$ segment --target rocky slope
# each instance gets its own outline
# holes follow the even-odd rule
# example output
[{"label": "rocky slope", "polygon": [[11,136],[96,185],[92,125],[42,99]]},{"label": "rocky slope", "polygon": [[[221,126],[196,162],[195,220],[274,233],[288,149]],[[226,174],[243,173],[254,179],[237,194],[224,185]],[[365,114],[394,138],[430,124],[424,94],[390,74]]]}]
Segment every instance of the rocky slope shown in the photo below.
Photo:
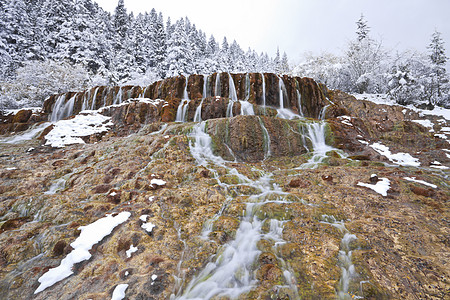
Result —
[{"label": "rocky slope", "polygon": [[[382,105],[356,99],[338,91],[330,91],[306,78],[280,78],[272,74],[221,74],[172,78],[148,87],[96,88],[79,94],[57,95],[47,100],[41,115],[23,111],[2,120],[2,133],[30,129],[22,133],[5,135],[0,142],[0,299],[110,299],[119,284],[127,284],[126,299],[353,299],[446,299],[450,292],[449,187],[448,172],[450,148],[446,139],[448,121],[440,117],[425,116],[403,107]],[[39,125],[42,120],[77,115],[66,121],[74,126],[79,118],[97,113],[77,113],[86,108],[97,109],[104,105],[113,105],[100,110],[104,129],[85,135],[80,143],[57,148],[46,145],[50,136],[62,122]],[[93,232],[101,231],[97,221],[125,218],[94,242],[85,259],[76,260],[68,275],[43,288],[42,284],[48,273],[75,256],[92,223]],[[37,137],[27,139],[36,124],[45,131]],[[125,101],[140,96],[147,99]],[[297,112],[308,118],[293,117]],[[187,122],[174,122],[179,116]]]}]

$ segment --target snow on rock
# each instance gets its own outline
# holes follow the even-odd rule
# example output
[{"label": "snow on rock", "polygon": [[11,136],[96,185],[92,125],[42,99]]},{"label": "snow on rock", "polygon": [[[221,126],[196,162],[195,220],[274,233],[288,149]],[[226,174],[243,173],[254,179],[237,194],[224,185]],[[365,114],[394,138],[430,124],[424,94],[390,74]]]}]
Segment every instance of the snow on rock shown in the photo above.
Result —
[{"label": "snow on rock", "polygon": [[155,198],[155,196],[151,196],[147,199],[151,202],[153,202]]},{"label": "snow on rock", "polygon": [[138,248],[133,246],[132,244],[130,247],[126,252],[127,257],[130,258],[132,253],[137,252]]},{"label": "snow on rock", "polygon": [[419,124],[425,127],[433,129],[434,125],[430,120],[426,119],[424,120],[413,120],[411,121]]},{"label": "snow on rock", "polygon": [[430,166],[430,167],[438,169],[440,169],[445,170],[450,168],[446,166],[444,166],[440,163],[441,162],[435,161],[431,163]]},{"label": "snow on rock", "polygon": [[125,292],[128,287],[128,284],[120,284],[118,285],[117,285],[113,292],[111,300],[121,300],[125,298]]},{"label": "snow on rock", "polygon": [[144,223],[140,226],[144,229],[149,233],[151,233],[154,227],[156,227],[156,225],[150,222],[146,223]]},{"label": "snow on rock", "polygon": [[416,177],[404,177],[405,180],[413,182],[422,184],[433,188],[437,188],[437,186],[433,184],[426,182],[422,180],[417,180]]},{"label": "snow on rock", "polygon": [[404,153],[400,152],[395,154],[391,153],[391,152],[387,146],[383,145],[380,143],[375,143],[369,146],[374,149],[374,150],[388,158],[390,161],[396,164],[404,166],[412,166],[416,167],[420,166],[420,163],[418,159],[413,157],[408,153]]},{"label": "snow on rock", "polygon": [[342,124],[349,126],[353,126],[353,124],[351,122],[351,117],[349,116],[345,116],[346,115],[342,116],[339,116],[338,119],[340,119]]},{"label": "snow on rock", "polygon": [[93,112],[78,114],[74,118],[66,120],[61,120],[55,123],[53,129],[44,137],[47,141],[45,145],[48,145],[60,148],[72,144],[82,144],[86,143],[80,138],[82,137],[91,135],[96,133],[100,133],[108,131],[108,127],[114,124],[110,121],[111,117],[104,116],[95,111],[91,111]]},{"label": "snow on rock", "polygon": [[140,220],[144,222],[146,222],[148,217],[148,215],[142,215],[141,217],[140,215]]},{"label": "snow on rock", "polygon": [[382,195],[383,196],[387,196],[387,191],[388,191],[390,187],[390,183],[389,179],[385,178],[380,178],[378,182],[375,184],[370,184],[359,182],[356,184],[359,186],[361,186],[369,188]]},{"label": "snow on rock", "polygon": [[159,179],[151,179],[151,180],[150,184],[152,185],[163,186],[167,183],[163,180]]},{"label": "snow on rock", "polygon": [[38,280],[40,282],[40,286],[35,290],[34,295],[38,293],[58,282],[73,274],[72,268],[74,264],[90,259],[91,255],[89,251],[92,247],[112,232],[115,227],[127,221],[131,214],[130,212],[121,212],[115,216],[109,215],[94,222],[86,226],[78,227],[81,231],[80,235],[71,245],[73,249],[61,262],[59,266],[51,269],[42,275]]}]

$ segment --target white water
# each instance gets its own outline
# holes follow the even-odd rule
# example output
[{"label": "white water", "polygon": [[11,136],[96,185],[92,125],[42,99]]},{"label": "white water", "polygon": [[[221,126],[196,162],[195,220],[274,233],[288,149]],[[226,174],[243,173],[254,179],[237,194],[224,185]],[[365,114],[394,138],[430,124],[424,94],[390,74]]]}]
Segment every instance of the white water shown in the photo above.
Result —
[{"label": "white water", "polygon": [[208,93],[207,94],[207,89],[209,81],[209,76],[205,75],[203,75],[203,83],[204,81],[203,87],[202,98],[204,99],[208,97],[207,95]]},{"label": "white water", "polygon": [[238,99],[236,90],[235,86],[234,81],[230,73],[228,73],[229,79],[229,98],[234,101],[237,101]]},{"label": "white water", "polygon": [[245,88],[246,86],[246,94],[245,101],[248,101],[250,97],[251,88],[250,81],[250,75],[248,72],[246,75]]},{"label": "white water", "polygon": [[37,126],[33,126],[33,127],[21,133],[7,138],[1,139],[0,140],[1,143],[16,144],[25,141],[31,140],[32,139],[42,132],[45,128],[47,128],[50,124],[48,121]]},{"label": "white water", "polygon": [[[283,81],[282,77],[278,76],[277,76],[279,80],[279,96],[280,102],[279,107],[280,109],[284,109],[284,99],[285,93],[287,94],[284,82]],[[286,98],[287,100],[287,95]],[[289,102],[288,100],[287,102]]]},{"label": "white water", "polygon": [[264,101],[262,101],[264,109],[265,109],[266,105],[266,93],[265,78],[263,73],[261,73],[262,79],[262,100]]},{"label": "white water", "polygon": [[265,143],[264,142],[265,150],[265,159],[267,159],[271,154],[271,149],[270,151],[271,143],[270,136],[267,129],[264,124],[261,118],[259,117],[258,117],[260,125],[263,130]]},{"label": "white water", "polygon": [[198,122],[202,121],[201,115],[202,111],[202,107],[204,99],[205,98],[203,98],[200,103],[198,107],[196,109],[193,122]]},{"label": "white water", "polygon": [[299,115],[302,117],[304,117],[304,114],[302,109],[301,96],[300,92],[297,90],[296,89],[297,97],[299,111]]},{"label": "white water", "polygon": [[66,94],[59,96],[55,103],[53,107],[52,112],[50,119],[51,122],[56,122],[60,120],[68,117],[72,115],[73,111],[74,102],[76,97],[79,94],[77,93],[66,102],[65,103],[66,98]]},{"label": "white water", "polygon": [[234,103],[237,101],[230,99],[227,106],[226,116],[227,118],[229,117],[233,117],[233,109]]},{"label": "white water", "polygon": [[334,150],[334,148],[326,144],[325,137],[326,122],[317,122],[315,123],[311,123],[307,124],[308,128],[307,129],[307,134],[306,138],[308,138],[312,144],[312,157],[308,161],[308,162],[299,167],[302,169],[314,169],[327,157],[326,153],[330,151]]},{"label": "white water", "polygon": [[187,112],[190,100],[188,99],[182,99],[177,109],[177,113],[175,122],[186,122]]},{"label": "white water", "polygon": [[83,111],[87,109],[88,101],[90,98],[92,89],[89,89],[87,93],[85,92],[83,97],[83,101],[81,111]]},{"label": "white water", "polygon": [[96,99],[99,87],[97,87],[96,89],[95,87],[94,95],[92,99],[90,110],[94,110],[95,108]]},{"label": "white water", "polygon": [[220,81],[220,73],[218,73],[216,74],[215,87],[215,94],[216,98],[218,95],[219,97],[221,96]]},{"label": "white water", "polygon": [[[284,223],[272,219],[269,233],[263,234],[261,228],[264,221],[258,219],[255,214],[263,203],[273,202],[273,195],[277,199],[287,194],[276,185],[271,183],[271,175],[262,175],[258,180],[252,180],[240,173],[236,169],[228,167],[223,159],[213,154],[211,146],[211,138],[206,132],[206,122],[202,122],[194,126],[192,135],[196,141],[190,144],[191,153],[199,165],[207,167],[213,165],[225,168],[230,176],[238,176],[240,184],[234,186],[244,185],[253,187],[260,192],[247,198],[246,208],[239,227],[236,232],[234,240],[222,246],[217,253],[200,273],[193,278],[183,291],[176,296],[172,295],[171,299],[209,299],[213,297],[226,297],[234,299],[249,291],[256,285],[257,281],[254,277],[254,263],[261,252],[257,247],[258,241],[263,238],[274,242],[276,246],[285,242],[281,238]],[[286,264],[282,262],[286,282],[286,286],[292,287],[293,294],[297,295],[294,279]],[[207,239],[213,223],[221,214],[225,207],[222,207],[221,211],[205,224],[201,237]],[[234,187],[220,182],[217,172],[210,168],[220,186],[226,189]],[[234,199],[228,198],[227,202]]]},{"label": "white water", "polygon": [[188,92],[187,93],[188,82],[189,76],[186,76],[186,80],[183,94],[183,99],[189,99]]},{"label": "white water", "polygon": [[354,291],[354,293],[349,293],[349,286],[352,280],[357,279],[358,275],[355,270],[355,267],[352,262],[352,252],[350,249],[350,242],[357,240],[356,235],[352,234],[347,230],[343,221],[337,221],[334,216],[322,215],[322,219],[321,223],[328,224],[338,229],[341,233],[345,233],[341,241],[340,248],[338,256],[338,264],[341,269],[341,275],[339,283],[339,287],[337,293],[338,299],[346,300],[349,299],[361,299],[361,296],[353,295],[359,291]]},{"label": "white water", "polygon": [[183,94],[183,98],[180,103],[177,109],[177,113],[175,122],[186,122],[187,116],[187,112],[189,105],[190,100],[188,96],[187,88],[188,84],[188,76],[187,76],[184,90]]},{"label": "white water", "polygon": [[240,114],[243,115],[255,115],[254,109],[253,108],[253,104],[249,103],[251,102],[245,101],[239,100],[239,101],[241,105],[241,109]]},{"label": "white water", "polygon": [[122,87],[120,87],[118,93],[117,92],[115,99],[114,97],[113,105],[122,103],[122,98],[123,94]]}]

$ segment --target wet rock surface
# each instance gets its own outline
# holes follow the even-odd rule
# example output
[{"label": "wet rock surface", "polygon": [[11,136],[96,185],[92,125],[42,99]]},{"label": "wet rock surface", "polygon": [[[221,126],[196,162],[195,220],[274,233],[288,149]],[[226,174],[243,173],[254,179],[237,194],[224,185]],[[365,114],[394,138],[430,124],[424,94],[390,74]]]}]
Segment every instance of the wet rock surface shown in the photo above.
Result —
[{"label": "wet rock surface", "polygon": [[[66,146],[60,149],[43,146],[43,141],[36,139],[10,144],[0,143],[0,299],[109,299],[117,284],[129,284],[126,294],[128,299],[169,299],[184,296],[191,282],[235,240],[250,211],[261,228],[249,276],[256,281],[237,299],[334,299],[345,289],[345,297],[361,297],[365,299],[446,299],[450,288],[449,191],[448,171],[429,167],[436,159],[444,166],[449,166],[448,142],[435,136],[426,128],[412,121],[421,118],[417,113],[393,106],[384,106],[358,100],[339,92],[328,92],[328,98],[335,103],[327,108],[326,142],[336,148],[314,169],[300,168],[312,157],[313,143],[308,133],[312,119],[286,120],[267,115],[225,117],[227,101],[224,93],[223,104],[212,95],[204,101],[205,132],[212,138],[211,151],[228,161],[199,165],[194,152],[196,123],[173,123],[174,118],[163,113],[167,102],[176,110],[182,96],[185,78],[173,79],[176,89],[167,92],[172,98],[156,103],[134,102],[106,109],[104,114],[112,117],[114,126],[104,135],[86,139],[86,144]],[[41,292],[34,295],[42,275],[59,264],[73,249],[71,245],[80,235],[80,228],[108,215],[128,211],[132,215],[92,248],[90,259],[74,265],[73,274]],[[393,153],[408,152],[422,164],[418,167],[396,165],[371,147],[376,142],[388,146]],[[375,184],[386,177],[390,184],[386,197],[357,183]],[[325,96],[318,96],[321,100],[314,105],[304,105],[304,114],[317,117],[325,103]],[[342,256],[350,257],[354,269],[346,288],[342,288],[344,271],[351,268],[342,264]],[[200,102],[201,88],[191,92],[193,110]],[[155,95],[165,88],[159,83],[142,92]],[[203,84],[203,76],[189,77],[189,85]],[[235,86],[245,86],[245,76],[233,76]],[[250,86],[263,79],[259,73],[250,76]],[[251,88],[250,99],[258,104],[258,90]],[[433,188],[404,178],[414,178],[437,186]],[[271,192],[261,197],[260,185],[269,186]],[[222,73],[222,90],[227,90],[227,73]],[[313,93],[307,80],[301,94]],[[278,78],[264,74],[266,83]],[[155,184],[154,179],[165,181],[163,185]],[[143,224],[154,225],[149,232]],[[214,89],[214,76],[209,82]],[[244,89],[237,88],[242,98]],[[134,93],[132,87],[124,91]],[[132,246],[138,249],[130,254]]]}]

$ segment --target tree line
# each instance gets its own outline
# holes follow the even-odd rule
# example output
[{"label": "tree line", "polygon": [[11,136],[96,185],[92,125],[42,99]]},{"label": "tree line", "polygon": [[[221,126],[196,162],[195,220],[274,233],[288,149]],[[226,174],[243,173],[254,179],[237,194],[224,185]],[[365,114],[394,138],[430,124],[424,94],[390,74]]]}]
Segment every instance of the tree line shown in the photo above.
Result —
[{"label": "tree line", "polygon": [[116,8],[113,14],[108,13],[91,0],[0,0],[0,70],[1,94],[3,105],[17,106],[32,102],[39,102],[50,94],[70,90],[76,90],[95,85],[147,85],[157,80],[182,74],[208,74],[216,72],[263,72],[286,73],[289,69],[287,53],[280,55],[279,50],[274,58],[265,53],[259,53],[249,48],[245,52],[236,41],[229,42],[225,36],[220,44],[213,35],[209,37],[186,17],[172,23],[170,18],[164,19],[163,15],[154,9],[136,16],[132,13],[128,13],[123,0],[119,0]]},{"label": "tree line", "polygon": [[307,55],[303,62],[293,68],[292,74],[311,77],[325,84],[330,88],[358,94],[368,93],[377,94],[387,94],[398,103],[404,105],[412,104],[426,108],[431,108],[436,105],[450,107],[450,90],[449,77],[445,67],[448,59],[446,55],[444,42],[439,31],[433,32],[427,48],[427,53],[412,51],[395,52],[386,50],[381,41],[374,40],[370,34],[370,27],[362,14],[357,23],[356,38],[349,43],[344,54],[339,56],[334,54],[326,53],[319,55]]}]

